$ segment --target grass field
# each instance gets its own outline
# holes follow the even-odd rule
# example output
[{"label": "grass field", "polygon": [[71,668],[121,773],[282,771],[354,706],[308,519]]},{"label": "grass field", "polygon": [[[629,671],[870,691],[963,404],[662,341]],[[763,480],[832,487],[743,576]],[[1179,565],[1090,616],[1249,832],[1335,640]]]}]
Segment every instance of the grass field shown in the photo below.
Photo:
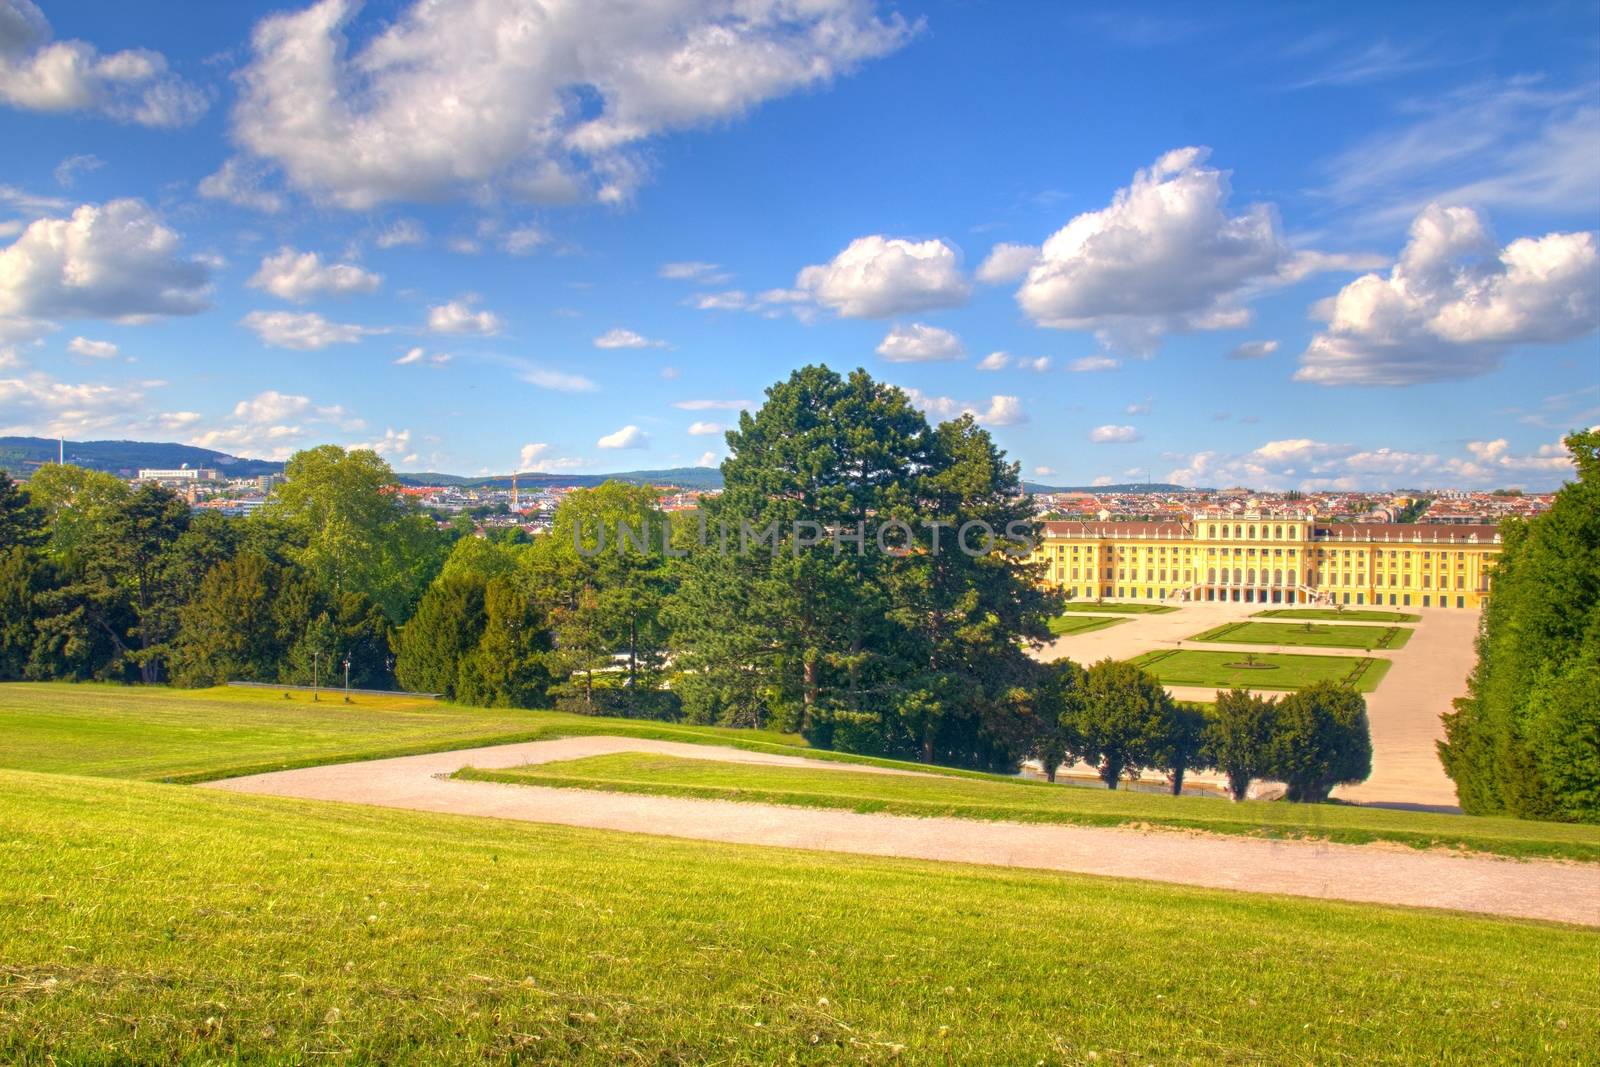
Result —
[{"label": "grass field", "polygon": [[[594,734],[611,734],[736,747],[834,760],[900,766],[897,762],[811,749],[799,735],[768,731],[693,726],[542,711],[466,708],[407,696],[357,697],[348,707],[326,693],[318,704],[299,691],[286,700],[279,691],[225,688],[191,691],[104,685],[20,684],[0,684],[0,768],[193,783],[273,770],[495,744]],[[941,767],[938,772],[956,775],[975,773]]]},{"label": "grass field", "polygon": [[1238,652],[1188,650],[1161,650],[1143,654],[1128,661],[1155,675],[1163,684],[1225,689],[1237,687],[1250,689],[1293,690],[1321,681],[1341,681],[1350,683],[1363,692],[1373,692],[1391,665],[1388,659],[1275,653],[1254,653],[1255,667],[1245,666],[1247,653]]},{"label": "grass field", "polygon": [[1120,624],[1129,620],[1123,617],[1083,615],[1063,616],[1050,619],[1048,625],[1052,634],[1056,636],[1064,636],[1095,631]]},{"label": "grass field", "polygon": [[1258,801],[1236,803],[1204,797],[1177,797],[1056,785],[1034,780],[995,777],[984,780],[865,773],[824,768],[769,766],[643,753],[619,753],[491,771],[467,768],[456,775],[468,779],[658,795],[745,801],[894,814],[1106,826],[1131,823],[1256,836],[1314,838],[1348,843],[1395,842],[1421,848],[1444,847],[1522,857],[1557,857],[1600,863],[1600,827],[1333,805],[1303,805]]},{"label": "grass field", "polygon": [[1062,605],[1062,610],[1068,612],[1134,615],[1147,614],[1165,614],[1180,610],[1175,606],[1137,602],[1099,601],[1088,600],[1084,601],[1068,601]]},{"label": "grass field", "polygon": [[221,794],[155,784],[0,771],[0,1061],[11,1063],[387,1063],[582,1062],[1396,1063],[1582,1062],[1600,1043],[1592,996],[1597,934],[1562,926],[1028,872],[716,845],[467,818]]},{"label": "grass field", "polygon": [[1251,617],[1262,618],[1281,618],[1332,621],[1412,623],[1421,621],[1421,616],[1415,614],[1367,609],[1347,609],[1342,612],[1332,609],[1306,608],[1302,609],[1284,608],[1258,612]]},{"label": "grass field", "polygon": [[1399,648],[1406,644],[1412,635],[1412,629],[1399,627],[1320,625],[1309,621],[1299,623],[1275,622],[1238,622],[1226,624],[1193,636],[1189,640],[1207,642],[1363,649],[1368,651]]}]

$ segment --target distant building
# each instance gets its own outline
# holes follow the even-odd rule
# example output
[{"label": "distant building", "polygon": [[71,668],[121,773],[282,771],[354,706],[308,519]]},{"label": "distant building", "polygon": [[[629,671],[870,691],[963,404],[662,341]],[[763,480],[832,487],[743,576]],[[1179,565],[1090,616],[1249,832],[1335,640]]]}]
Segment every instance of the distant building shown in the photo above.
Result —
[{"label": "distant building", "polygon": [[1032,561],[1045,563],[1045,580],[1072,598],[1235,602],[1265,604],[1319,604],[1468,609],[1480,608],[1490,589],[1490,573],[1501,542],[1497,526],[1376,523],[1327,524],[1310,513],[1276,514],[1199,511],[1181,521],[1137,522],[1046,522]]},{"label": "distant building", "polygon": [[222,480],[219,473],[216,469],[183,467],[175,469],[139,469],[136,480],[163,483],[171,482],[176,483],[213,482]]}]

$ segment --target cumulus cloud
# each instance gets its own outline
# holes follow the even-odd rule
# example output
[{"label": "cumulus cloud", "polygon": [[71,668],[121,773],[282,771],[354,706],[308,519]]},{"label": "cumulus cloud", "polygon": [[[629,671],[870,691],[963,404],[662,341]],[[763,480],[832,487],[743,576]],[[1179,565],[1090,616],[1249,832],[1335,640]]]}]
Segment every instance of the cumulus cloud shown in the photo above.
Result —
[{"label": "cumulus cloud", "polygon": [[919,242],[873,235],[855,239],[828,264],[809,266],[800,271],[795,286],[818,303],[844,317],[877,318],[964,304],[970,295],[971,285],[961,273],[957,251],[938,238]]},{"label": "cumulus cloud", "polygon": [[894,326],[875,350],[887,361],[899,363],[958,360],[964,356],[964,349],[958,337],[949,331],[919,323],[908,326]]},{"label": "cumulus cloud", "polygon": [[353,343],[371,334],[385,332],[380,329],[331,321],[314,312],[264,311],[259,310],[248,313],[240,323],[256,334],[265,345],[305,351],[321,349],[336,344]]},{"label": "cumulus cloud", "polygon": [[532,0],[456,4],[416,3],[384,22],[370,38],[354,42],[346,37],[357,5],[349,0],[326,0],[300,11],[269,16],[254,28],[251,61],[242,72],[232,134],[242,150],[276,163],[292,186],[354,210],[394,200],[426,201],[489,187],[508,195],[553,202],[590,196],[603,202],[623,201],[644,175],[643,163],[629,151],[662,132],[736,118],[765,101],[825,83],[899,47],[914,30],[897,15],[879,17],[870,0],[711,0],[668,0],[643,6],[616,0],[561,5]]},{"label": "cumulus cloud", "polygon": [[80,336],[76,336],[68,343],[67,348],[72,353],[96,359],[111,359],[118,355],[119,349],[115,343],[106,341],[93,340]]},{"label": "cumulus cloud", "polygon": [[1227,355],[1229,359],[1238,360],[1253,360],[1268,357],[1277,351],[1280,346],[1278,340],[1259,340],[1244,342],[1234,347]]},{"label": "cumulus cloud", "polygon": [[911,403],[937,421],[946,421],[968,414],[985,426],[1000,427],[1024,424],[1030,420],[1018,396],[996,395],[990,397],[986,405],[963,402],[947,396],[930,395],[914,388],[903,389]]},{"label": "cumulus cloud", "polygon": [[222,201],[267,214],[274,214],[282,211],[286,205],[286,198],[279,192],[267,187],[268,175],[265,168],[249,160],[228,159],[217,171],[205,177],[198,183],[197,190],[202,197]]},{"label": "cumulus cloud", "polygon": [[648,448],[649,442],[648,435],[637,426],[630,424],[612,433],[602,436],[596,443],[597,448],[613,450],[635,450]]},{"label": "cumulus cloud", "polygon": [[90,112],[121,121],[156,127],[179,127],[193,123],[207,108],[206,96],[170,71],[164,56],[151,50],[133,49],[104,54],[82,40],[52,41],[49,22],[32,0],[5,0],[0,3],[0,101],[19,109],[43,112]]},{"label": "cumulus cloud", "polygon": [[474,310],[475,297],[468,296],[445,304],[430,306],[426,327],[432,332],[441,334],[493,336],[502,332],[504,324],[500,317],[487,309]]},{"label": "cumulus cloud", "polygon": [[687,431],[691,435],[710,435],[722,433],[726,428],[723,424],[710,421],[695,421],[690,424]]},{"label": "cumulus cloud", "polygon": [[714,467],[718,466],[720,461],[717,453],[709,450],[701,454],[696,462],[696,466],[701,467]]},{"label": "cumulus cloud", "polygon": [[128,413],[137,409],[144,397],[144,386],[138,383],[67,382],[40,371],[27,371],[17,368],[14,373],[0,373],[0,435],[83,436],[128,426]]},{"label": "cumulus cloud", "polygon": [[975,272],[977,280],[985,284],[1001,284],[1016,281],[1024,277],[1038,258],[1040,250],[1037,246],[1008,243],[998,243]]},{"label": "cumulus cloud", "polygon": [[302,302],[319,295],[343,296],[358,293],[372,293],[378,289],[382,280],[380,275],[349,263],[323,263],[318,253],[297,251],[287,247],[263,259],[258,271],[247,284],[293,302]]},{"label": "cumulus cloud", "polygon": [[1009,353],[1002,351],[997,351],[987,354],[977,365],[977,369],[981,371],[996,371],[1004,369],[1008,366],[1011,360]]},{"label": "cumulus cloud", "polygon": [[1169,473],[1166,480],[1185,485],[1243,485],[1266,490],[1298,489],[1340,491],[1415,486],[1485,488],[1526,481],[1549,487],[1572,475],[1574,469],[1569,453],[1559,441],[1540,445],[1530,452],[1515,452],[1505,439],[1467,442],[1464,455],[1451,456],[1389,447],[1368,447],[1347,443],[1329,443],[1306,438],[1272,440],[1249,452],[1233,454],[1208,451],[1166,457],[1182,464]]},{"label": "cumulus cloud", "polygon": [[1150,354],[1167,333],[1239,327],[1250,320],[1242,301],[1256,288],[1302,277],[1310,271],[1348,265],[1344,258],[1294,253],[1283,240],[1273,206],[1255,203],[1234,214],[1228,204],[1232,190],[1227,172],[1205,165],[1209,149],[1191,146],[1167,152],[1149,168],[1137,172],[1130,186],[1117,191],[1108,207],[1078,215],[1043,243],[1016,297],[1027,316],[1046,327],[1095,331],[1105,345],[1137,354]]},{"label": "cumulus cloud", "polygon": [[593,343],[595,347],[606,349],[628,348],[632,349],[653,348],[670,348],[667,342],[650,338],[631,330],[619,327],[610,330],[594,339]]},{"label": "cumulus cloud", "polygon": [[36,319],[67,318],[104,318],[136,322],[152,316],[197,314],[210,306],[211,268],[207,261],[182,254],[180,235],[164,226],[142,201],[125,199],[78,207],[69,218],[39,218],[30,223],[10,246],[0,251],[0,318]]},{"label": "cumulus cloud", "polygon": [[364,423],[339,405],[318,405],[308,396],[274,390],[266,390],[238,402],[232,410],[231,417],[188,437],[194,444],[235,454],[282,460],[303,444],[314,433],[325,439],[331,429],[354,433],[364,429]]},{"label": "cumulus cloud", "polygon": [[1319,384],[1396,386],[1477,376],[1497,368],[1506,351],[1515,345],[1563,343],[1592,333],[1600,323],[1600,263],[1594,233],[1551,233],[1539,238],[1523,237],[1500,248],[1484,220],[1472,209],[1431,205],[1415,219],[1400,259],[1387,275],[1363,274],[1316,311],[1327,324],[1304,351],[1295,379]]},{"label": "cumulus cloud", "polygon": [[1144,435],[1136,428],[1129,425],[1112,425],[1108,424],[1097,427],[1091,430],[1089,434],[1090,441],[1096,443],[1132,443],[1141,440]]}]

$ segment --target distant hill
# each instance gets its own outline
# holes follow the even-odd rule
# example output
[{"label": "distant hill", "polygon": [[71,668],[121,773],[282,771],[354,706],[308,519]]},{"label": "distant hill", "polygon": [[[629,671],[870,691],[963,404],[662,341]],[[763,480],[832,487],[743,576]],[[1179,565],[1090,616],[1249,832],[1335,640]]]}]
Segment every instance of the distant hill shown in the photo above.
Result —
[{"label": "distant hill", "polygon": [[[517,473],[516,478],[519,489],[535,489],[554,486],[593,487],[612,480],[635,484],[671,485],[691,489],[720,489],[722,485],[721,473],[717,468],[695,467],[675,468],[596,474]],[[418,473],[404,472],[396,475],[404,484],[418,486],[500,487],[509,489],[511,481],[510,475],[473,478],[426,472]]]},{"label": "distant hill", "polygon": [[[213,468],[230,477],[251,477],[283,471],[281,462],[236,457],[226,453],[190,445],[122,440],[110,441],[64,442],[66,462],[131,478],[141,468],[175,469],[183,466]],[[533,489],[555,486],[596,486],[610,479],[635,484],[671,485],[700,491],[722,488],[721,470],[707,467],[678,467],[597,474],[518,473],[518,488]],[[53,439],[30,437],[0,437],[0,468],[24,479],[41,465],[57,461],[58,442]],[[432,472],[397,472],[401,483],[415,486],[510,487],[510,476],[474,477]],[[1052,486],[1025,481],[1024,487],[1029,493],[1182,492],[1185,487],[1168,483],[1132,483],[1104,486]]]},{"label": "distant hill", "polygon": [[217,451],[190,445],[119,440],[99,441],[67,441],[61,447],[55,439],[31,437],[0,437],[0,467],[19,477],[26,477],[41,465],[58,461],[58,446],[63,448],[67,463],[130,478],[141,468],[175,469],[183,466],[213,468],[230,477],[252,477],[282,471],[283,463],[241,458]]}]

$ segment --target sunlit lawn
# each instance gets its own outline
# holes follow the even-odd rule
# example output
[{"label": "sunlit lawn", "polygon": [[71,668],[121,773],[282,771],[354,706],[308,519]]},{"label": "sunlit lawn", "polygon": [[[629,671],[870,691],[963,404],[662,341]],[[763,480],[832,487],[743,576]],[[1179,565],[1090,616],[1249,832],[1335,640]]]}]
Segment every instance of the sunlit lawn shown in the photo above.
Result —
[{"label": "sunlit lawn", "polygon": [[1272,690],[1295,690],[1319,681],[1346,681],[1365,693],[1374,690],[1391,665],[1388,659],[1345,656],[1323,656],[1286,653],[1255,653],[1190,650],[1154,650],[1129,661],[1153,674],[1164,684],[1222,689],[1235,687]]},{"label": "sunlit lawn", "polygon": [[1346,648],[1366,650],[1395,649],[1404,646],[1412,635],[1412,629],[1393,626],[1344,626],[1320,624],[1308,620],[1300,623],[1278,622],[1236,622],[1223,625],[1193,636],[1189,640],[1204,642]]}]

